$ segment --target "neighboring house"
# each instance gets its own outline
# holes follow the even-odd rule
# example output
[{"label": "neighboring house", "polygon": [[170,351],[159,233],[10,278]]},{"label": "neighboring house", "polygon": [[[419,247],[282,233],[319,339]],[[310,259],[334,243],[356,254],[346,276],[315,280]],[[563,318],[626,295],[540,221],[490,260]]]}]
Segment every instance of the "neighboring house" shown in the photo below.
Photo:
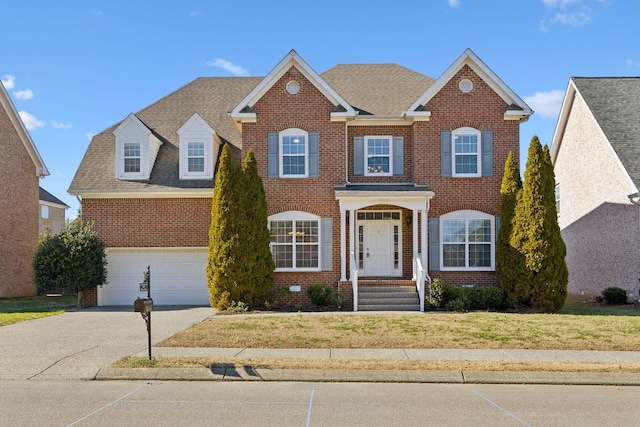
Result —
[{"label": "neighboring house", "polygon": [[0,297],[10,297],[35,295],[36,289],[33,279],[32,258],[38,242],[38,206],[39,178],[49,174],[45,165],[23,122],[20,118],[4,86],[0,82]]},{"label": "neighboring house", "polygon": [[640,77],[593,78],[573,77],[569,81],[553,141],[551,154],[556,180],[556,197],[559,208],[558,220],[567,249],[566,260],[569,272],[568,292],[572,294],[599,295],[606,287],[619,287],[627,290],[629,296],[638,299],[640,272],[640,210],[630,199],[637,201],[640,184]]},{"label": "neighboring house", "polygon": [[39,224],[39,230],[40,234],[47,232],[52,235],[58,234],[63,228],[65,224],[65,211],[70,207],[53,195],[40,187],[39,192],[40,217]]},{"label": "neighboring house", "polygon": [[325,283],[339,290],[352,303],[353,291],[372,284],[392,285],[411,284],[422,276],[416,265],[423,265],[431,276],[455,284],[497,285],[494,269],[495,237],[501,198],[499,193],[505,161],[510,150],[519,158],[519,125],[532,114],[531,109],[470,50],[466,50],[437,80],[394,64],[364,64],[338,65],[319,75],[294,51],[289,52],[266,77],[199,78],[93,137],[68,192],[81,197],[83,219],[94,222],[96,230],[107,245],[109,284],[97,290],[97,304],[131,304],[137,296],[146,266],[151,265],[152,297],[159,304],[208,304],[205,273],[212,194],[217,158],[222,144],[228,144],[239,162],[253,147],[266,193],[275,269],[275,286],[290,285],[295,303],[307,303],[305,291],[308,284]]}]

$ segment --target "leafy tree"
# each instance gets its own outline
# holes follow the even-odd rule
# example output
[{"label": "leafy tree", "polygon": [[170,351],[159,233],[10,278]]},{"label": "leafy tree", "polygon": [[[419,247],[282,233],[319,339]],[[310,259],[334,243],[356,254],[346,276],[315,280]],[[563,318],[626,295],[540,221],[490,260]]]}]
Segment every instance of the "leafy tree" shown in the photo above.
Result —
[{"label": "leafy tree", "polygon": [[243,280],[245,276],[243,271],[244,249],[241,243],[241,229],[245,221],[241,201],[238,175],[240,171],[234,166],[229,146],[225,144],[221,154],[213,192],[211,222],[209,233],[209,249],[207,271],[207,276],[211,305],[221,310],[225,309],[233,303],[241,302]]},{"label": "leafy tree", "polygon": [[78,298],[78,304],[80,308],[84,307],[84,290],[93,288],[107,283],[107,278],[105,246],[92,228],[90,224],[83,224],[80,219],[64,226],[61,232],[56,235],[44,234],[41,238],[33,258],[34,280],[40,291],[58,291],[76,293]]},{"label": "leafy tree", "polygon": [[520,302],[544,312],[557,312],[563,305],[567,294],[568,272],[565,261],[566,247],[562,239],[557,221],[554,193],[555,183],[548,147],[542,148],[537,136],[533,136],[530,144],[525,172],[524,185],[516,206],[511,244],[524,256],[527,273],[516,278],[515,294]]},{"label": "leafy tree", "polygon": [[501,186],[501,191],[500,226],[497,238],[496,255],[496,273],[500,286],[504,291],[508,300],[511,305],[519,305],[517,294],[515,292],[517,278],[526,273],[525,269],[524,258],[517,249],[512,246],[510,241],[513,228],[513,224],[518,195],[522,188],[522,183],[519,168],[512,151],[510,151],[505,164],[505,169]]},{"label": "leafy tree", "polygon": [[246,222],[242,228],[243,233],[242,244],[247,248],[244,252],[248,275],[244,284],[247,301],[254,306],[264,304],[268,297],[274,278],[274,263],[270,248],[270,233],[267,225],[268,219],[267,200],[255,157],[253,149],[249,149],[245,159],[244,169],[242,175],[243,186],[242,191],[243,210],[245,215]]}]

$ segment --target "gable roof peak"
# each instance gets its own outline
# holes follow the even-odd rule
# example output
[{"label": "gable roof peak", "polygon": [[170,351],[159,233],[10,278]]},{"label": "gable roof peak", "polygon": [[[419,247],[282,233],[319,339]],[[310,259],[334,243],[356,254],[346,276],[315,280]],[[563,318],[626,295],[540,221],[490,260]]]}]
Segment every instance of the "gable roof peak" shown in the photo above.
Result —
[{"label": "gable roof peak", "polygon": [[347,112],[342,114],[355,116],[356,112],[334,89],[330,87],[322,77],[314,70],[309,65],[293,48],[235,108],[231,111],[230,116],[235,120],[240,121],[243,119],[255,119],[255,113],[251,112],[247,112],[247,108],[252,109],[258,100],[292,67],[296,67],[303,75],[307,79],[328,99],[336,106],[342,106]]},{"label": "gable roof peak", "polygon": [[8,94],[3,84],[0,81],[0,107],[4,108],[5,111],[15,130],[24,146],[34,165],[36,170],[36,175],[40,177],[49,175],[49,172],[41,156],[26,127]]},{"label": "gable roof peak", "polygon": [[464,66],[468,66],[503,99],[509,107],[505,112],[505,119],[510,118],[515,118],[525,121],[534,111],[514,92],[468,47],[445,71],[435,82],[409,109],[406,113],[409,116],[414,115],[420,105],[425,105],[457,74]]}]

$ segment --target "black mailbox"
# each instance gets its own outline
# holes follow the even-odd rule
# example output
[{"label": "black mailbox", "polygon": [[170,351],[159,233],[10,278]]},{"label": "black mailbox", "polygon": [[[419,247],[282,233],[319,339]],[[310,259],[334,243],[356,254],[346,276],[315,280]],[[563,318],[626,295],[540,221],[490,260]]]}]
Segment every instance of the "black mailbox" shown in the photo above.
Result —
[{"label": "black mailbox", "polygon": [[150,298],[137,298],[134,302],[134,312],[147,313],[151,312],[153,309],[153,300]]}]

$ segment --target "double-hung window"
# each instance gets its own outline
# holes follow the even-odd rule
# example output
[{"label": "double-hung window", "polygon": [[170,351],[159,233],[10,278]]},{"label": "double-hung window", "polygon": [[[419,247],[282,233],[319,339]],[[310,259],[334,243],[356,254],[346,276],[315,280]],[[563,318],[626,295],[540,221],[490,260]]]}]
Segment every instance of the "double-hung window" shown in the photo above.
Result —
[{"label": "double-hung window", "polygon": [[203,141],[196,141],[194,142],[188,142],[188,149],[187,158],[188,168],[188,172],[198,172],[203,173],[205,170],[205,145]]},{"label": "double-hung window", "polygon": [[141,169],[141,147],[139,142],[124,142],[124,173],[139,173]]},{"label": "double-hung window", "polygon": [[291,211],[269,217],[269,226],[271,237],[270,246],[275,265],[276,271],[286,271],[290,270],[303,271],[318,271],[320,267],[320,218],[304,212]]},{"label": "double-hung window", "polygon": [[440,217],[441,239],[442,268],[452,270],[494,270],[494,226],[495,220],[493,216],[476,211],[458,211]]},{"label": "double-hung window", "polygon": [[280,154],[281,158],[280,165],[280,177],[296,178],[308,177],[308,133],[300,129],[293,128],[284,131],[280,133]]},{"label": "double-hung window", "polygon": [[388,176],[393,174],[392,167],[393,163],[392,159],[393,147],[393,136],[367,136],[365,139],[365,176]]},{"label": "double-hung window", "polygon": [[479,130],[466,127],[457,129],[452,132],[453,146],[453,177],[477,177],[481,176],[481,135]]}]

